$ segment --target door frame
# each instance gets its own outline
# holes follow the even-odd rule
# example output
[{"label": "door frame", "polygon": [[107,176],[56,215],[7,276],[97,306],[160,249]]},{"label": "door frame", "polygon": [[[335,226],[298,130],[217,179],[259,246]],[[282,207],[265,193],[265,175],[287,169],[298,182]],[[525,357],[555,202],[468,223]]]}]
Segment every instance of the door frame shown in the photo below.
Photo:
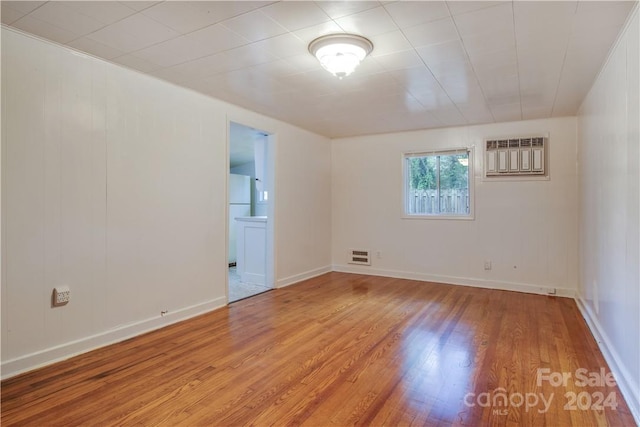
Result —
[{"label": "door frame", "polygon": [[225,262],[226,294],[227,304],[229,304],[229,270],[228,266],[229,250],[229,228],[231,219],[229,215],[229,197],[230,153],[231,144],[230,135],[230,127],[232,122],[236,124],[257,130],[267,135],[266,140],[266,173],[268,185],[264,187],[268,194],[266,232],[266,270],[265,285],[272,289],[276,289],[276,269],[275,265],[276,253],[275,237],[276,223],[276,206],[275,202],[277,194],[277,187],[275,170],[276,166],[277,135],[273,132],[261,125],[256,125],[248,124],[247,120],[231,118],[227,116],[226,125],[226,164],[225,187],[225,219]]}]

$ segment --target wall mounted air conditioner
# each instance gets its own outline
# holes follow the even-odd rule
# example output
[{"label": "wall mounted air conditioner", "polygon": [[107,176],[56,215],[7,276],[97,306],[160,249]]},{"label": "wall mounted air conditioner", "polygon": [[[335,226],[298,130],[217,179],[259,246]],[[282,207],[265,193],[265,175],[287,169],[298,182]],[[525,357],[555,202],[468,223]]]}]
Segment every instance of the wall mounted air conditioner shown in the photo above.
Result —
[{"label": "wall mounted air conditioner", "polygon": [[547,176],[547,152],[548,142],[546,137],[540,136],[528,136],[530,137],[509,138],[489,139],[485,141],[485,166],[484,170],[486,178],[501,177],[510,177]]}]

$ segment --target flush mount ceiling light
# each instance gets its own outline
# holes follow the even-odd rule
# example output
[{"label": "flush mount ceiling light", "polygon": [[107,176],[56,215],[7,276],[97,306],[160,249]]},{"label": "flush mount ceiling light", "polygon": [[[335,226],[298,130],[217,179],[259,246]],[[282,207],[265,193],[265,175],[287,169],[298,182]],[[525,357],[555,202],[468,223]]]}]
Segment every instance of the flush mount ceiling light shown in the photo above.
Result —
[{"label": "flush mount ceiling light", "polygon": [[320,62],[322,67],[340,79],[352,73],[359,64],[373,49],[373,44],[367,39],[358,35],[346,34],[332,34],[317,38],[309,44],[309,52],[315,56]]}]

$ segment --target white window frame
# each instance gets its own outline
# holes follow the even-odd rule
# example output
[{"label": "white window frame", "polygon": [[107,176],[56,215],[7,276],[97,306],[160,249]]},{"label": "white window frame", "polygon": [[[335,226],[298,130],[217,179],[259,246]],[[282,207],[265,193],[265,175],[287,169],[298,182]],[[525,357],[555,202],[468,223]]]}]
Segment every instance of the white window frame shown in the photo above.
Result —
[{"label": "white window frame", "polygon": [[[432,220],[430,219],[443,220],[474,220],[475,189],[474,178],[475,180],[474,165],[474,146],[469,147],[453,148],[424,151],[411,151],[402,153],[402,213],[401,218],[405,219]],[[420,157],[442,155],[460,154],[465,151],[468,155],[468,180],[469,202],[469,212],[466,214],[408,214],[409,200],[408,202],[410,189],[409,182],[410,167],[408,169],[408,159],[414,157]]]}]

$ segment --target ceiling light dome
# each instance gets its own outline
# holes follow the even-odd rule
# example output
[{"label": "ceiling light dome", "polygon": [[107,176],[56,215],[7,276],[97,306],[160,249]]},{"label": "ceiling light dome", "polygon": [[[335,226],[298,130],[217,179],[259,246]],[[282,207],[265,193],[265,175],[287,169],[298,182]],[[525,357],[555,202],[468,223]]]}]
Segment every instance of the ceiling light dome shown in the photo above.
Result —
[{"label": "ceiling light dome", "polygon": [[340,79],[352,73],[359,64],[373,49],[373,44],[367,39],[358,35],[346,34],[332,34],[317,38],[309,44],[309,50],[320,62],[322,67]]}]

